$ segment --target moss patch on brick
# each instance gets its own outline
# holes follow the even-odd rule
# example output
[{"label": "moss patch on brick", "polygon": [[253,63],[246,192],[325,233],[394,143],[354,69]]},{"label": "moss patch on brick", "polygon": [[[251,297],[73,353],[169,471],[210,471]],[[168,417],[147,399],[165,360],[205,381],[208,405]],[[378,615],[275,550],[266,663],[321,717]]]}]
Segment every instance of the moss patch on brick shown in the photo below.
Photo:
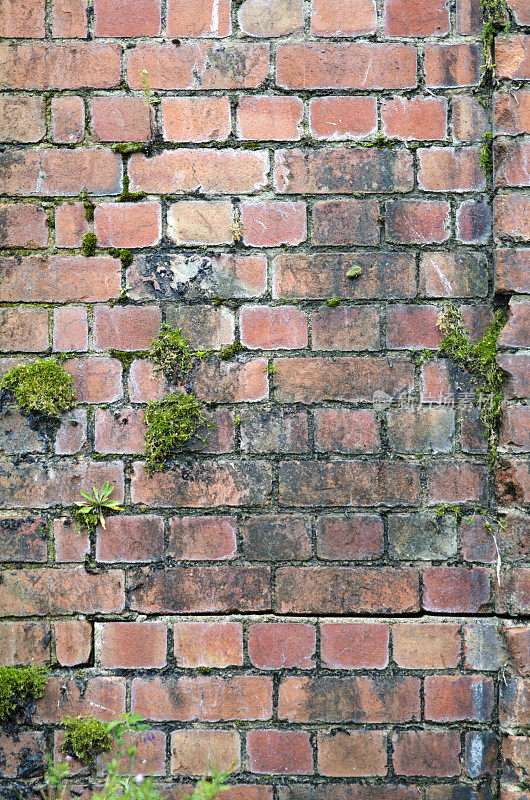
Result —
[{"label": "moss patch on brick", "polygon": [[11,392],[22,410],[29,412],[37,412],[50,417],[59,417],[63,412],[77,405],[73,379],[69,373],[53,358],[47,358],[27,364],[17,365],[4,375],[0,383],[0,390]]},{"label": "moss patch on brick", "polygon": [[75,717],[63,717],[62,722],[65,729],[65,738],[61,749],[64,754],[75,758],[82,763],[87,764],[99,754],[109,750],[112,746],[113,740],[109,727],[109,723],[100,721],[90,716],[79,716]]},{"label": "moss patch on brick", "polygon": [[208,433],[199,435],[198,430],[202,427],[213,427],[212,423],[205,414],[203,406],[193,393],[173,392],[167,397],[159,401],[152,401],[148,403],[144,420],[147,428],[145,437],[146,447],[146,468],[148,475],[164,469],[166,461],[180,451],[188,441],[194,437],[204,442]]},{"label": "moss patch on brick", "polygon": [[48,670],[44,667],[28,666],[24,667],[4,666],[0,668],[0,725],[11,721],[21,713],[27,712],[27,707],[42,696],[48,680]]}]

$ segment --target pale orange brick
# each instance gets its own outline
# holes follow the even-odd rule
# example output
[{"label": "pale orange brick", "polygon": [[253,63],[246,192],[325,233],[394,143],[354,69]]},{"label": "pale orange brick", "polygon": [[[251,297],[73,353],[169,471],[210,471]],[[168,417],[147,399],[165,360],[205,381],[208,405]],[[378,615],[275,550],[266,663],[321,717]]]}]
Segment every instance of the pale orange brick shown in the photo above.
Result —
[{"label": "pale orange brick", "polygon": [[19,43],[15,48],[8,44],[0,44],[0,83],[7,89],[78,89],[92,87],[102,89],[115,87],[119,82],[121,73],[121,48],[119,44],[92,42],[70,43],[48,42]]},{"label": "pale orange brick", "polygon": [[230,0],[168,0],[167,19],[167,36],[196,37],[225,37],[231,33],[230,10]]},{"label": "pale orange brick", "polygon": [[233,239],[233,233],[232,226],[233,222],[232,207],[230,201],[217,201],[185,200],[172,204],[168,211],[168,237],[178,245],[222,244],[231,243]]},{"label": "pale orange brick", "polygon": [[309,105],[309,116],[310,128],[312,135],[319,139],[337,140],[359,138],[375,133],[377,129],[377,108],[375,98],[370,97],[329,96],[325,97],[311,98]]},{"label": "pale orange brick", "polygon": [[303,27],[304,19],[303,0],[247,0],[241,4],[238,13],[238,22],[242,32],[248,35],[262,38],[277,37],[296,32]]},{"label": "pale orange brick", "polygon": [[174,647],[175,656],[178,666],[187,668],[208,667],[225,668],[231,666],[241,666],[243,662],[243,630],[241,622],[218,622],[210,621],[204,622],[185,621],[175,623],[173,627]]},{"label": "pale orange brick", "polygon": [[296,245],[304,241],[307,237],[306,210],[305,203],[298,201],[289,202],[275,201],[266,201],[251,203],[243,203],[241,207],[241,222],[243,230],[243,240],[246,245],[257,247],[277,247],[283,244]]},{"label": "pale orange brick", "polygon": [[53,348],[57,351],[85,351],[88,346],[88,332],[87,309],[79,306],[70,306],[68,307],[59,307],[54,309],[53,328]]},{"label": "pale orange brick", "polygon": [[395,625],[392,630],[393,644],[393,656],[396,663],[399,667],[410,669],[442,669],[458,667],[461,655],[460,625],[448,623],[400,623]]},{"label": "pale orange brick", "polygon": [[124,37],[157,36],[161,29],[161,15],[160,0],[121,0],[94,0],[94,28],[96,36]]},{"label": "pale orange brick", "polygon": [[85,108],[83,98],[76,96],[67,96],[65,97],[53,97],[51,103],[51,123],[52,137],[54,142],[69,144],[78,143],[83,140],[85,131]]},{"label": "pale orange brick", "polygon": [[187,142],[198,143],[212,141],[225,141],[231,130],[231,115],[229,98],[225,97],[204,96],[206,97],[176,97],[163,99],[161,105],[163,138],[168,141]]},{"label": "pale orange brick", "polygon": [[87,663],[90,657],[92,646],[92,627],[90,623],[84,620],[73,620],[71,621],[57,621],[55,624],[55,640],[57,660],[61,666],[71,667]]},{"label": "pale orange brick", "polygon": [[18,204],[0,204],[0,246],[5,247],[45,248],[48,244],[49,233],[46,213],[42,206],[34,204]]},{"label": "pale orange brick", "polygon": [[55,242],[57,247],[74,248],[81,247],[83,237],[89,230],[89,224],[86,218],[84,205],[81,203],[68,204],[64,203],[56,207],[55,212]]},{"label": "pale orange brick", "polygon": [[151,307],[128,306],[120,307],[99,306],[95,309],[94,320],[94,346],[96,350],[106,350],[110,349],[125,350],[144,350],[149,348],[152,339],[157,335],[161,321],[161,308]]},{"label": "pale orange brick", "polygon": [[45,0],[2,0],[0,7],[0,37],[13,38],[45,38]]},{"label": "pale orange brick", "polygon": [[55,554],[57,563],[79,562],[84,560],[85,556],[90,551],[90,545],[87,533],[80,532],[77,526],[71,519],[54,519],[54,532]]},{"label": "pale orange brick", "polygon": [[45,105],[43,97],[28,95],[0,94],[0,142],[17,142],[24,143],[37,142],[45,136],[46,128],[44,117]]},{"label": "pale orange brick", "polygon": [[52,0],[52,34],[54,38],[85,38],[87,34],[87,0]]},{"label": "pale orange brick", "polygon": [[71,455],[80,452],[87,441],[87,409],[75,408],[63,416],[55,437],[54,452],[59,455]]},{"label": "pale orange brick", "polygon": [[436,140],[445,138],[447,131],[447,102],[445,98],[432,97],[422,98],[418,97],[412,98],[395,97],[389,100],[382,100],[382,113],[383,129],[386,135],[407,140]]},{"label": "pale orange brick", "polygon": [[292,306],[277,307],[255,306],[245,306],[240,311],[241,343],[252,349],[296,349],[306,347],[308,340],[308,325],[306,313]]},{"label": "pale orange brick", "polygon": [[138,97],[127,97],[110,96],[92,98],[90,106],[91,118],[91,130],[93,141],[130,142],[136,142],[147,141],[151,136],[151,109],[146,104],[144,98]]},{"label": "pale orange brick", "polygon": [[166,666],[167,640],[167,628],[164,623],[148,622],[109,622],[101,625],[101,646],[100,663],[103,668],[120,669],[159,668]]},{"label": "pale orange brick", "polygon": [[238,732],[229,730],[188,730],[174,731],[171,735],[171,775],[204,775],[211,764],[216,764],[216,768],[220,770],[228,770],[232,768],[237,772],[240,764],[240,742]]},{"label": "pale orange brick", "polygon": [[175,517],[170,520],[170,529],[168,547],[168,553],[178,560],[224,560],[234,558],[237,552],[236,527],[234,518],[228,517],[206,516],[207,517],[195,516],[191,517]]},{"label": "pale orange brick", "polygon": [[450,20],[447,0],[410,0],[385,0],[385,10],[384,14],[385,34],[392,36],[421,37],[442,35],[450,32]]},{"label": "pale orange brick", "polygon": [[161,239],[161,207],[157,201],[139,203],[101,203],[96,206],[94,218],[94,229],[100,246],[109,246],[119,248],[155,246]]},{"label": "pale orange brick", "polygon": [[239,138],[251,140],[269,140],[273,141],[298,140],[301,134],[301,124],[303,117],[303,103],[300,98],[292,97],[264,96],[246,96],[240,98],[237,110],[237,133]]},{"label": "pale orange brick", "polygon": [[374,33],[377,26],[377,16],[375,0],[342,0],[338,3],[327,0],[311,0],[311,33],[316,36],[325,36],[329,37],[342,36],[357,36]]}]

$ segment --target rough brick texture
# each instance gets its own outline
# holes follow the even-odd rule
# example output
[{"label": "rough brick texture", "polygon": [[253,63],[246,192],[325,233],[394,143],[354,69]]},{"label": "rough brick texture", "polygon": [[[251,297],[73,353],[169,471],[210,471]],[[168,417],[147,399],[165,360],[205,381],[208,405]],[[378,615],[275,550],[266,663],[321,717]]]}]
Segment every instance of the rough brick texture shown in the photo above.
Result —
[{"label": "rough brick texture", "polygon": [[[0,0],[0,376],[17,364],[55,354],[73,377],[79,405],[50,426],[20,411],[11,396],[0,397],[0,664],[48,664],[53,674],[30,724],[0,730],[0,800],[34,799],[47,754],[59,752],[63,714],[113,719],[128,709],[147,718],[153,735],[140,744],[138,771],[152,770],[164,800],[175,800],[209,764],[234,768],[227,800],[528,800],[530,699],[529,351],[530,239],[530,21],[528,0],[509,0],[508,34],[495,36],[496,78],[483,69],[483,4],[475,0]],[[206,403],[214,426],[206,442],[195,441],[150,479],[145,468],[145,406],[176,388],[148,361],[148,347],[164,322],[177,327],[204,356],[187,377],[186,387]],[[470,375],[441,352],[437,316],[447,303],[459,309],[474,338],[482,335],[498,307],[508,312],[497,355],[505,376],[499,454],[492,472]],[[71,513],[79,492],[110,480],[124,509],[90,534],[77,532]],[[77,771],[71,795],[89,800],[99,778]],[[491,166],[484,158],[491,133]]]}]

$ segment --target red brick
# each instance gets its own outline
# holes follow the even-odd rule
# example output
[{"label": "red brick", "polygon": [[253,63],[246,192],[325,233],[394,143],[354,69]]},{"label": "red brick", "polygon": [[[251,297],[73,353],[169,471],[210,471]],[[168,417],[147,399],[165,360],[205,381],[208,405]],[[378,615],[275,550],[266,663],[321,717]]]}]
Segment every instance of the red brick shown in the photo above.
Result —
[{"label": "red brick", "polygon": [[59,149],[46,148],[41,150],[32,150],[18,151],[6,150],[1,154],[0,161],[2,175],[0,190],[4,194],[18,196],[76,196],[84,189],[91,194],[117,194],[120,188],[121,178],[121,164],[118,155],[107,150]]},{"label": "red brick", "polygon": [[352,410],[340,409],[317,409],[314,416],[315,422],[315,446],[317,450],[345,453],[368,452],[378,452],[380,448],[380,442],[379,425],[373,411],[357,409]]},{"label": "red brick", "polygon": [[[26,419],[15,405],[12,405],[3,410],[3,414],[0,423],[0,444],[2,451],[6,454],[19,454],[42,453],[46,450],[45,438],[29,426]],[[2,310],[0,310],[0,322],[2,315]]]},{"label": "red brick", "polygon": [[495,254],[495,290],[502,293],[527,293],[530,289],[530,253],[527,249],[497,248]]},{"label": "red brick", "polygon": [[97,529],[96,550],[96,560],[100,562],[129,562],[156,561],[162,558],[164,550],[164,528],[163,521],[160,517],[149,515],[139,515],[137,516],[111,516],[107,518],[105,530],[99,525]]},{"label": "red brick", "polygon": [[39,96],[7,94],[0,94],[0,142],[17,142],[24,143],[41,141],[46,132],[46,126],[44,116],[45,107],[44,98]]},{"label": "red brick", "polygon": [[120,248],[155,246],[161,239],[161,208],[159,202],[146,202],[144,203],[101,203],[96,206],[94,219],[95,231],[100,246],[108,246]]},{"label": "red brick", "polygon": [[0,204],[0,246],[5,247],[45,248],[48,244],[49,235],[46,212],[39,204]]},{"label": "red brick", "polygon": [[360,96],[332,96],[311,98],[309,105],[309,123],[311,134],[318,139],[338,140],[360,138],[374,133],[377,129],[377,110],[375,98]]},{"label": "red brick", "polygon": [[69,96],[65,97],[53,97],[51,101],[51,124],[52,138],[54,142],[70,144],[82,142],[85,134],[85,109],[84,102],[82,97]]},{"label": "red brick", "polygon": [[238,13],[238,22],[242,32],[250,36],[263,37],[277,37],[296,32],[303,28],[304,20],[304,13],[303,0],[290,0],[270,3],[270,0],[248,0],[240,6]]},{"label": "red brick", "polygon": [[527,727],[530,722],[530,679],[524,678],[515,678],[510,676],[499,686],[499,720],[502,727],[519,727],[523,728]]},{"label": "red brick", "polygon": [[336,669],[384,669],[388,664],[389,623],[325,623],[320,624],[321,638],[321,655],[324,666]]},{"label": "red brick", "polygon": [[308,421],[306,412],[298,412],[277,407],[271,408],[248,408],[242,409],[240,415],[241,419],[240,426],[241,448],[244,452],[267,453],[271,452],[288,453],[305,453],[308,449]]},{"label": "red brick", "polygon": [[123,396],[122,377],[122,366],[119,360],[105,357],[97,357],[88,359],[71,359],[65,362],[65,368],[73,377],[78,401],[86,403],[99,403],[116,401]]},{"label": "red brick", "polygon": [[458,149],[446,147],[434,147],[430,148],[419,148],[418,153],[419,161],[418,184],[420,188],[427,191],[456,192],[478,191],[484,188],[486,179],[480,165],[478,148],[471,147]]},{"label": "red brick", "polygon": [[291,194],[295,193],[314,194],[344,193],[394,191],[398,192],[407,191],[412,188],[412,164],[410,155],[406,150],[382,151],[372,148],[363,148],[355,149],[322,148],[309,150],[294,149],[286,150],[276,150],[274,158],[274,186],[277,192]]},{"label": "red brick", "polygon": [[483,19],[482,7],[479,0],[457,0],[456,7],[456,28],[459,34],[468,35],[478,34],[482,31]]},{"label": "red brick", "polygon": [[498,502],[503,505],[525,504],[529,502],[530,494],[530,464],[524,460],[511,458],[513,459],[507,459],[499,460],[496,465],[495,480],[495,489]]},{"label": "red brick", "polygon": [[182,43],[178,48],[171,44],[150,43],[140,44],[128,52],[127,79],[131,89],[141,89],[142,70],[147,70],[150,76],[151,89],[186,89],[197,90],[222,89],[226,90],[237,89],[256,88],[261,85],[267,76],[269,65],[269,45],[260,43],[233,43],[206,42],[202,43]]},{"label": "red brick", "polygon": [[58,662],[62,666],[70,667],[85,664],[89,661],[92,649],[92,627],[90,623],[84,620],[71,620],[67,621],[55,621],[55,638],[56,654]]},{"label": "red brick", "polygon": [[146,622],[109,622],[101,625],[101,644],[100,661],[102,668],[119,669],[159,668],[166,666],[167,628],[164,623]]},{"label": "red brick", "polygon": [[168,211],[168,237],[178,245],[230,244],[233,240],[233,212],[231,203],[227,201],[216,201],[184,200],[171,205]]},{"label": "red brick", "polygon": [[499,346],[524,347],[528,347],[530,340],[530,321],[529,317],[530,303],[523,301],[511,300],[509,306],[509,316],[506,324],[499,335],[498,342]]},{"label": "red brick", "polygon": [[339,350],[343,351],[374,350],[379,349],[380,340],[378,311],[374,307],[364,306],[342,306],[338,308],[323,308],[312,316],[312,350]]},{"label": "red brick", "polygon": [[43,698],[38,701],[35,719],[36,723],[59,723],[63,716],[91,715],[103,721],[111,721],[125,711],[125,693],[126,689],[124,679],[119,677],[89,677],[84,686],[80,687],[75,679],[66,679],[62,676],[50,676]]},{"label": "red brick", "polygon": [[[397,613],[418,610],[419,606],[418,593],[418,578],[415,569],[395,569],[388,567],[377,568],[328,566],[322,567],[297,567],[285,566],[277,570],[276,609],[278,613],[323,614],[372,614]],[[331,584],[334,592],[329,593]]]},{"label": "red brick", "polygon": [[151,307],[138,307],[132,306],[111,308],[107,306],[99,306],[95,309],[94,322],[94,345],[96,350],[107,350],[113,348],[119,350],[144,350],[149,348],[151,340],[156,337],[161,323],[161,312],[159,308]]},{"label": "red brick", "polygon": [[490,599],[490,585],[489,570],[479,567],[469,569],[465,567],[426,567],[423,578],[424,586],[423,606],[426,610],[441,613],[474,613],[481,612],[487,609]]},{"label": "red brick", "polygon": [[367,515],[356,515],[352,516],[340,515],[319,516],[316,527],[317,543],[317,551],[319,558],[329,560],[342,560],[343,558],[355,560],[368,560],[382,555],[384,548],[383,524],[379,516]]},{"label": "red brick", "polygon": [[401,97],[396,97],[389,100],[383,100],[382,109],[383,130],[387,136],[401,138],[407,140],[430,140],[445,139],[447,131],[447,102],[444,98],[430,97],[405,98]]},{"label": "red brick", "polygon": [[422,256],[420,267],[420,290],[422,294],[428,297],[484,297],[488,290],[488,266],[485,256],[481,253],[464,252],[458,253],[427,253]]},{"label": "red brick", "polygon": [[306,518],[293,515],[262,515],[243,518],[240,523],[240,532],[242,540],[243,550],[248,560],[267,561],[282,561],[295,559],[299,560],[311,557],[311,528],[310,521]]},{"label": "red brick", "polygon": [[171,775],[179,774],[200,776],[205,774],[212,764],[216,764],[216,768],[220,770],[238,770],[240,762],[240,745],[239,736],[236,731],[224,730],[193,730],[174,731],[171,735]]},{"label": "red brick", "polygon": [[387,308],[387,345],[393,349],[407,349],[438,348],[441,341],[441,335],[437,327],[437,322],[439,310],[436,306],[418,305],[403,306],[393,305]]},{"label": "red brick", "polygon": [[505,91],[496,92],[494,96],[494,115],[495,133],[507,135],[515,135],[519,134],[530,133],[530,91],[521,90]]},{"label": "red brick", "polygon": [[45,34],[45,9],[44,0],[4,0],[2,7],[2,14],[0,22],[0,36],[8,38],[44,38]]},{"label": "red brick", "polygon": [[517,25],[530,25],[530,12],[526,4],[521,0],[509,0],[508,4],[514,16],[515,21]]},{"label": "red brick", "polygon": [[90,542],[87,532],[80,532],[77,525],[70,518],[54,519],[54,534],[55,556],[57,563],[78,562],[84,561],[85,557],[90,551]]},{"label": "red brick", "polygon": [[490,719],[494,703],[494,687],[492,678],[480,675],[440,676],[429,675],[425,677],[424,684],[425,706],[425,719],[440,722],[450,722],[469,719],[484,722]]},{"label": "red brick", "polygon": [[461,748],[459,731],[411,731],[398,732],[392,736],[393,752],[393,763],[395,772],[400,775],[437,777],[454,777],[461,773],[459,758]]},{"label": "red brick", "polygon": [[318,786],[307,784],[290,782],[290,784],[279,788],[279,794],[280,800],[316,800],[324,798],[331,800],[338,800],[347,796],[352,800],[420,800],[420,791],[418,787],[394,783],[386,784],[379,783],[372,785],[361,783],[350,783],[334,782]]},{"label": "red brick", "polygon": [[0,562],[43,562],[47,560],[46,528],[46,521],[42,519],[7,518],[0,521],[1,536],[0,541]]},{"label": "red brick", "polygon": [[278,718],[292,722],[360,722],[365,723],[402,722],[420,719],[419,679],[408,676],[382,676],[369,676],[355,677],[351,676],[287,677],[281,680],[278,699]]},{"label": "red brick", "polygon": [[352,244],[373,245],[379,243],[379,203],[374,199],[368,200],[341,200],[321,201],[314,204],[312,211],[312,227],[313,231],[312,242],[316,245],[347,245]]},{"label": "red brick", "polygon": [[243,240],[246,245],[257,247],[277,247],[284,244],[293,245],[298,245],[307,238],[306,216],[306,207],[304,202],[286,202],[268,201],[266,202],[243,203],[241,207],[241,222],[243,230]]},{"label": "red brick", "polygon": [[516,142],[496,141],[494,144],[494,155],[495,185],[502,187],[526,187],[530,186],[530,172],[527,166],[528,160],[530,157],[530,143],[520,141]]},{"label": "red brick", "polygon": [[54,0],[52,7],[52,36],[55,38],[86,38],[87,34],[87,0]]},{"label": "red brick", "polygon": [[478,98],[467,95],[453,97],[451,104],[452,105],[453,127],[453,140],[456,142],[479,142],[486,131],[490,129],[490,123],[488,117],[488,111],[481,104]]},{"label": "red brick", "polygon": [[267,361],[263,358],[256,358],[248,360],[228,361],[220,360],[200,363],[195,371],[194,389],[197,396],[205,402],[219,403],[254,402],[268,398]]},{"label": "red brick", "polygon": [[[121,71],[121,47],[113,43],[84,42],[72,44],[66,44],[53,42],[40,42],[36,43],[21,43],[14,46],[7,44],[0,45],[0,83],[6,89],[33,89],[38,90],[95,88],[104,89],[113,88],[119,84]],[[79,194],[81,189],[74,194]]]},{"label": "red brick", "polygon": [[76,248],[81,246],[84,235],[89,232],[89,225],[85,215],[85,209],[82,203],[64,203],[56,207],[55,212],[55,242],[57,247]]},{"label": "red brick", "polygon": [[385,34],[392,36],[418,37],[439,36],[446,34],[450,31],[450,23],[449,12],[446,0],[437,0],[427,4],[418,0],[385,0],[384,22],[385,26]]},{"label": "red brick", "polygon": [[170,528],[168,544],[168,554],[179,560],[223,560],[233,558],[237,552],[236,529],[235,520],[231,517],[209,516],[193,516],[189,517],[173,517],[170,521]]},{"label": "red brick", "polygon": [[189,193],[200,189],[202,193],[229,194],[250,193],[265,186],[268,167],[266,156],[262,151],[240,151],[228,149],[198,149],[192,150],[181,148],[176,150],[165,151],[150,158],[134,153],[129,162],[129,173],[131,180],[131,191],[145,191],[149,193]]},{"label": "red brick", "polygon": [[0,650],[2,654],[2,665],[36,664],[40,665],[50,660],[50,623],[42,621],[22,621],[10,620],[6,622],[0,622]]},{"label": "red brick", "polygon": [[308,340],[308,329],[307,318],[305,313],[291,306],[280,307],[244,306],[240,313],[241,339],[242,344],[253,349],[296,349],[306,347]]},{"label": "red brick", "polygon": [[224,97],[205,96],[203,97],[180,97],[164,98],[161,103],[163,136],[166,141],[189,142],[195,143],[226,140],[231,130],[230,102],[228,98]]},{"label": "red brick", "polygon": [[[273,298],[285,297],[291,299],[328,299],[332,297],[362,299],[408,297],[415,295],[415,264],[409,253],[375,253],[322,253],[287,255],[276,256],[273,263]],[[354,266],[361,266],[361,275],[354,280],[347,278],[347,272]]]},{"label": "red brick", "polygon": [[374,731],[334,731],[330,733],[318,733],[318,773],[333,777],[356,777],[383,776],[387,774],[387,738],[385,733]]},{"label": "red brick", "polygon": [[270,140],[274,141],[297,140],[301,137],[301,126],[304,108],[301,98],[291,97],[269,96],[265,95],[259,96],[240,96],[237,108],[237,134],[240,139],[255,140]]},{"label": "red brick", "polygon": [[398,623],[392,627],[393,655],[394,660],[399,667],[407,669],[443,669],[457,667],[460,661],[461,653],[460,628],[459,624],[443,623]]},{"label": "red brick", "polygon": [[409,453],[427,452],[431,453],[452,451],[454,443],[455,428],[454,413],[452,409],[438,408],[428,408],[406,409],[387,412],[388,441],[391,447],[398,452]]},{"label": "red brick", "polygon": [[268,730],[253,730],[247,734],[247,752],[250,771],[258,773],[287,774],[313,774],[313,754],[308,733],[300,731]]},{"label": "red brick", "polygon": [[0,308],[0,352],[36,352],[48,349],[48,310],[38,308],[12,308]]},{"label": "red brick", "polygon": [[467,244],[483,244],[487,242],[491,235],[492,225],[492,218],[490,203],[472,200],[464,201],[458,208],[456,217],[457,233],[457,238],[461,241]]},{"label": "red brick", "polygon": [[386,233],[388,241],[405,244],[417,244],[440,243],[446,241],[450,235],[449,227],[450,223],[450,207],[448,202],[444,201],[414,200],[396,200],[387,202],[386,207]]},{"label": "red brick", "polygon": [[275,359],[276,372],[274,376],[277,399],[281,402],[293,402],[310,403],[329,400],[357,401],[362,400],[373,402],[375,392],[383,391],[391,395],[412,388],[412,367],[408,361],[394,359],[391,363],[383,358],[342,357],[338,359],[313,357],[309,358],[283,358]]},{"label": "red brick", "polygon": [[526,675],[530,674],[530,627],[521,626],[519,627],[505,627],[504,632],[505,643],[513,664],[519,675]]},{"label": "red brick", "polygon": [[105,409],[96,409],[95,416],[95,450],[100,453],[109,453],[132,454],[145,452],[145,437],[146,429],[144,423],[144,411],[140,409],[126,408],[112,411]]},{"label": "red brick", "polygon": [[246,720],[265,720],[270,718],[272,713],[272,677],[258,675],[241,675],[233,677],[214,677],[206,676],[173,678],[169,677],[148,679],[144,678],[135,678],[132,683],[131,696],[131,706],[134,712],[142,714],[145,718],[157,721],[188,721],[217,722],[235,719]]},{"label": "red brick", "polygon": [[430,505],[449,503],[457,503],[478,501],[482,500],[486,490],[487,476],[484,466],[467,463],[454,463],[448,462],[434,465],[428,468],[427,481]]},{"label": "red brick", "polygon": [[497,37],[495,41],[495,58],[496,74],[499,78],[503,78],[527,80],[530,78],[530,35],[517,34]]},{"label": "red brick", "polygon": [[248,633],[248,650],[251,663],[260,669],[274,670],[278,669],[291,668],[307,669],[315,666],[314,658],[316,643],[316,635],[314,626],[308,624],[290,623],[255,623],[250,625]]},{"label": "red brick", "polygon": [[127,37],[156,36],[160,34],[161,24],[160,0],[142,0],[141,4],[131,0],[94,0],[94,25],[95,35],[99,37]]},{"label": "red brick", "polygon": [[[141,775],[145,772],[155,776],[166,774],[166,734],[161,731],[152,730],[124,736],[125,748],[133,744],[136,749],[133,759],[127,753],[118,759],[118,767],[120,774]],[[102,773],[108,759],[108,754],[100,754],[97,759],[98,771]],[[119,750],[119,746],[114,746],[113,751]]]},{"label": "red brick", "polygon": [[225,668],[231,666],[243,666],[243,631],[242,624],[238,622],[218,622],[210,621],[204,622],[186,621],[173,624],[174,652],[178,667],[208,667]]},{"label": "red brick", "polygon": [[502,740],[503,770],[503,777],[511,782],[521,782],[527,773],[530,762],[530,743],[527,736],[517,736],[505,735]]},{"label": "red brick", "polygon": [[504,409],[500,439],[500,448],[506,452],[528,452],[530,449],[530,408],[526,406],[518,406],[514,407],[509,407]]},{"label": "red brick", "polygon": [[277,52],[277,86],[291,89],[387,89],[412,88],[416,86],[416,49],[410,45],[391,43],[354,42],[346,43],[309,43],[280,43]]},{"label": "red brick", "polygon": [[103,574],[88,574],[82,569],[73,568],[57,569],[36,568],[31,570],[9,570],[3,572],[3,582],[0,588],[0,607],[3,615],[23,616],[30,615],[46,616],[53,615],[69,615],[74,608],[76,613],[87,614],[120,612],[124,607],[124,576],[121,570],[110,571]]},{"label": "red brick", "polygon": [[425,61],[426,83],[428,87],[438,88],[468,86],[478,85],[481,76],[482,58],[482,50],[478,43],[471,43],[461,42],[452,44],[426,44],[425,51]]},{"label": "red brick", "polygon": [[79,306],[70,306],[66,307],[59,307],[54,309],[53,324],[53,349],[56,351],[85,351],[88,347],[88,331],[87,312],[86,308]]},{"label": "red brick", "polygon": [[166,321],[173,326],[180,329],[182,336],[188,340],[193,348],[218,350],[234,342],[235,319],[234,312],[223,307],[215,308],[204,306],[173,305],[166,309]]},{"label": "red brick", "polygon": [[326,36],[330,37],[341,36],[359,36],[376,32],[377,27],[377,14],[375,0],[343,0],[338,4],[326,2],[326,0],[311,0],[311,33],[315,36]]},{"label": "red brick", "polygon": [[91,98],[90,108],[91,118],[91,133],[94,141],[113,142],[146,141],[151,138],[151,109],[146,104],[144,99],[140,97],[128,97],[109,96]]},{"label": "red brick", "polygon": [[163,571],[144,567],[130,572],[131,588],[131,608],[142,613],[215,613],[223,611],[261,611],[270,609],[270,570],[266,567],[224,566],[200,566],[167,568]]},{"label": "red brick", "polygon": [[167,35],[183,37],[225,37],[231,33],[230,10],[230,0],[168,0],[167,19]]},{"label": "red brick", "polygon": [[[18,732],[15,736],[2,732],[0,736],[0,753],[2,760],[2,778],[26,778],[32,776],[44,770],[44,754],[46,750],[46,744],[43,732],[32,731]],[[15,786],[21,784],[11,784]]]}]

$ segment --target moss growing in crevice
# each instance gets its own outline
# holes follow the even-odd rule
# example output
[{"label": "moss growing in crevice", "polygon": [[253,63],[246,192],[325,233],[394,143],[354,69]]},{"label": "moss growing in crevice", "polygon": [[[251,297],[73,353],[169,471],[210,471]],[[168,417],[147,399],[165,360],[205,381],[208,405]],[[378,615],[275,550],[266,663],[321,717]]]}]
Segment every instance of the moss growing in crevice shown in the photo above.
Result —
[{"label": "moss growing in crevice", "polygon": [[458,310],[450,307],[441,312],[438,319],[438,326],[443,336],[440,351],[469,372],[476,387],[476,396],[488,444],[488,459],[491,470],[496,459],[500,425],[502,416],[504,374],[496,359],[498,337],[507,320],[504,311],[497,311],[492,322],[488,327],[481,339],[473,341],[464,327],[462,316]]},{"label": "moss growing in crevice", "polygon": [[340,299],[338,297],[334,297],[332,298],[328,298],[325,302],[326,306],[333,309],[337,307],[340,303]]},{"label": "moss growing in crevice", "polygon": [[172,327],[164,322],[157,337],[150,342],[149,359],[153,364],[156,372],[162,372],[170,382],[175,383],[181,379],[185,379],[191,369],[194,358],[198,356],[192,349],[187,339],[182,336],[180,329]]},{"label": "moss growing in crevice", "polygon": [[495,36],[499,33],[503,33],[507,34],[509,31],[509,23],[508,6],[505,0],[481,0],[483,21],[482,34],[483,55],[484,63],[484,78],[486,79],[495,77],[494,46]]},{"label": "moss growing in crevice", "polygon": [[90,232],[85,234],[82,240],[82,249],[85,256],[90,257],[95,255],[97,244],[97,238],[96,234]]},{"label": "moss growing in crevice", "polygon": [[48,680],[48,670],[44,667],[28,666],[24,667],[4,666],[0,668],[0,724],[12,723],[21,713],[29,717],[28,710],[32,710],[33,702],[42,696]]},{"label": "moss growing in crevice", "polygon": [[130,183],[130,179],[124,167],[123,182],[123,188],[121,193],[118,199],[118,202],[137,202],[141,200],[146,197],[146,193],[142,191],[141,192],[131,193],[129,189]]},{"label": "moss growing in crevice", "polygon": [[124,371],[128,370],[135,359],[145,359],[148,355],[148,351],[123,351],[111,349],[109,352],[110,357],[119,360],[122,365]]},{"label": "moss growing in crevice", "polygon": [[231,345],[226,347],[219,351],[218,355],[219,359],[226,361],[226,360],[230,360],[240,353],[247,351],[247,348],[239,342],[235,342]]},{"label": "moss growing in crevice", "polygon": [[[123,267],[126,268],[132,264],[134,259],[133,255],[130,250],[126,249],[114,248],[109,248],[109,255],[114,258],[119,258]],[[122,289],[120,293],[118,300],[122,299],[122,294],[124,290]]]},{"label": "moss growing in crevice", "polygon": [[12,393],[21,409],[27,412],[37,412],[49,417],[59,417],[63,411],[70,409],[76,405],[76,396],[72,377],[53,357],[15,366],[5,374],[0,383],[0,390]]},{"label": "moss growing in crevice", "polygon": [[75,758],[82,763],[87,764],[99,754],[107,751],[113,746],[113,739],[110,728],[109,723],[100,721],[91,716],[65,717],[61,720],[66,732],[61,750],[64,754]]},{"label": "moss growing in crevice", "polygon": [[146,146],[145,142],[122,142],[111,145],[112,152],[118,153],[124,155],[128,155],[134,153],[141,152]]},{"label": "moss growing in crevice", "polygon": [[167,397],[159,401],[152,401],[148,403],[144,420],[146,427],[145,441],[146,445],[146,471],[149,476],[156,472],[164,469],[166,461],[179,452],[190,439],[195,438],[201,441],[206,441],[206,435],[198,433],[200,427],[212,427],[212,423],[205,414],[203,406],[193,393],[173,392]]}]

